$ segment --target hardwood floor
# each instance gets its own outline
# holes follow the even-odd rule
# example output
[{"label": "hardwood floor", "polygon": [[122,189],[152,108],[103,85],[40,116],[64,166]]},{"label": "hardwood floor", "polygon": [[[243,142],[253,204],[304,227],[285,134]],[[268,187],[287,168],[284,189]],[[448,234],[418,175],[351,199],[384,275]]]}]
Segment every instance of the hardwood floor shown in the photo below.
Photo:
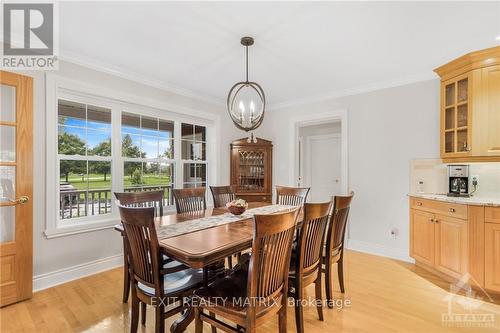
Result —
[{"label": "hardwood floor", "polygon": [[[314,307],[305,307],[305,332],[348,332],[352,333],[397,332],[431,333],[440,332],[500,332],[500,296],[490,295],[497,298],[492,302],[480,301],[470,304],[471,310],[464,309],[466,297],[460,296],[452,297],[450,305],[453,313],[458,314],[471,313],[491,315],[494,320],[493,327],[461,327],[457,325],[448,327],[442,324],[441,315],[448,313],[449,304],[446,297],[450,295],[450,284],[414,265],[388,259],[347,250],[345,259],[346,291],[345,295],[340,294],[337,281],[335,284],[335,299],[349,300],[351,305],[343,309],[325,309],[325,322],[317,321],[317,314]],[[129,305],[121,303],[122,291],[122,269],[115,269],[35,293],[33,299],[0,309],[0,329],[1,333],[16,332],[129,332]],[[154,312],[149,306],[147,328],[139,326],[139,332],[154,332]],[[257,332],[277,332],[277,319],[259,328]],[[293,308],[289,308],[288,317],[288,332],[295,332]],[[314,285],[307,289],[307,296],[314,296]],[[190,333],[194,332],[194,324],[187,329]],[[486,295],[478,294],[482,299],[487,299]],[[167,320],[167,328],[173,321]],[[207,325],[204,332],[210,331]]]}]

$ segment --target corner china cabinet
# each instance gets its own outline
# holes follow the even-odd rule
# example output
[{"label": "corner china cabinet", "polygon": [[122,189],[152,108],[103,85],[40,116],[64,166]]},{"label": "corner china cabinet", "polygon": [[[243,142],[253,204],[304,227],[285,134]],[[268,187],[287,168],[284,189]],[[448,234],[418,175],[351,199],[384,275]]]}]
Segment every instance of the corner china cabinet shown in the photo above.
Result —
[{"label": "corner china cabinet", "polygon": [[273,146],[271,141],[258,138],[256,143],[252,142],[248,143],[246,138],[236,140],[231,143],[231,185],[236,188],[236,197],[244,199],[249,202],[272,202],[272,150]]},{"label": "corner china cabinet", "polygon": [[441,157],[446,162],[500,161],[500,46],[470,53],[454,60],[434,70],[441,78]]}]

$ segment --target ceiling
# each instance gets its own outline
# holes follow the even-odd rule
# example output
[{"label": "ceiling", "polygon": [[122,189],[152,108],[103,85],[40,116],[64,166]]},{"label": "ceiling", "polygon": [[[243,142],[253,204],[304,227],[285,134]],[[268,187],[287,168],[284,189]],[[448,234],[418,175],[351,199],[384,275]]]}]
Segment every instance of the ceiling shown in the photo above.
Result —
[{"label": "ceiling", "polygon": [[153,82],[177,92],[223,102],[231,85],[244,79],[244,49],[239,43],[240,37],[247,35],[255,37],[255,45],[250,48],[250,79],[259,82],[264,88],[268,102],[272,105],[316,98],[390,82],[402,82],[433,77],[432,69],[464,53],[500,44],[495,39],[500,33],[500,2],[294,2],[188,2],[61,2],[60,7],[60,49],[62,58],[99,66],[141,81]]}]

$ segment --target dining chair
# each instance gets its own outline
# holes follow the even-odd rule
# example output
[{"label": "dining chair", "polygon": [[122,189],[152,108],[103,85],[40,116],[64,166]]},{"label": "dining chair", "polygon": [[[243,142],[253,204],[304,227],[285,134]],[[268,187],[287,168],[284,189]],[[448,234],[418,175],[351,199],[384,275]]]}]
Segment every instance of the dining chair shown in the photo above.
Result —
[{"label": "dining chair", "polygon": [[[230,202],[235,200],[235,190],[234,186],[210,186],[211,193],[212,193],[214,208],[225,208],[226,203]],[[232,255],[227,258],[228,262],[228,267],[231,269],[233,266],[233,257]],[[236,254],[239,258],[240,253]]]},{"label": "dining chair", "polygon": [[289,276],[291,285],[290,292],[293,296],[295,300],[295,314],[297,333],[304,333],[303,307],[302,302],[304,294],[304,289],[314,282],[315,286],[315,294],[317,311],[320,321],[324,321],[322,305],[322,286],[321,282],[322,272],[322,254],[326,227],[328,223],[332,202],[324,203],[308,203],[304,204],[304,215],[302,223],[298,230],[297,241],[297,247],[292,253]]},{"label": "dining chair", "polygon": [[206,188],[204,187],[197,188],[173,189],[172,191],[176,206],[177,213],[184,213],[205,210],[206,208],[206,198],[205,200]]},{"label": "dining chair", "polygon": [[[254,215],[254,231],[252,247],[252,255],[247,267],[236,267],[230,274],[216,280],[211,284],[195,291],[193,301],[195,312],[195,333],[203,332],[203,321],[226,332],[255,332],[257,326],[264,324],[277,314],[279,318],[279,333],[286,332],[288,277],[293,237],[299,209],[298,208],[287,212],[268,215]],[[236,327],[216,318],[217,315],[235,324]],[[221,298],[228,301],[220,302]],[[205,311],[211,311],[212,315]]]},{"label": "dining chair", "polygon": [[276,193],[277,191],[276,200],[276,204],[296,206],[302,206],[305,202],[310,189],[311,188],[300,188],[280,186],[276,186]]},{"label": "dining chair", "polygon": [[[156,232],[154,220],[154,207],[127,207],[119,205],[120,216],[129,242],[131,258],[132,276],[132,304],[130,333],[137,333],[139,317],[139,304],[143,304],[142,324],[145,325],[146,313],[146,304],[155,307],[155,332],[164,333],[164,323],[165,319],[183,310],[182,299],[191,295],[195,289],[202,285],[203,277],[202,270],[187,269],[173,273],[169,273],[164,269],[162,256]],[[174,305],[180,303],[167,311],[166,306]]]},{"label": "dining chair", "polygon": [[[157,190],[155,191],[127,192],[115,192],[114,194],[120,205],[127,207],[154,207],[155,216],[163,216],[163,200],[164,190]],[[129,295],[131,284],[131,262],[129,244],[126,234],[122,232],[123,241],[124,265],[123,300],[124,303],[128,302]],[[163,255],[164,264],[168,264],[168,267],[171,272],[179,271],[188,268],[183,264]]]},{"label": "dining chair", "polygon": [[235,200],[235,190],[234,186],[210,186],[210,189],[212,194],[214,206],[215,208],[224,207],[227,203],[232,201]]},{"label": "dining chair", "polygon": [[348,196],[334,196],[334,203],[326,233],[325,250],[323,260],[325,266],[324,270],[325,274],[326,295],[328,307],[333,308],[333,266],[336,262],[340,289],[343,294],[345,292],[344,281],[344,269],[343,265],[344,259],[344,245],[345,233],[350,209],[350,205],[355,192],[351,192]]}]

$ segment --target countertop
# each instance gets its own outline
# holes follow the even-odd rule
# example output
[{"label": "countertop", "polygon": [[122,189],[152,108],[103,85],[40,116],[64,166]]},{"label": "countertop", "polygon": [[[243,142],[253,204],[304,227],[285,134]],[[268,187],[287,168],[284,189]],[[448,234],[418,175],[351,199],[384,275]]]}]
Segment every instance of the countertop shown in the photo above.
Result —
[{"label": "countertop", "polygon": [[415,193],[408,196],[421,198],[441,201],[454,203],[461,204],[473,205],[488,206],[496,206],[500,207],[500,195],[496,197],[470,196],[472,197],[449,197],[444,194],[425,194]]}]

